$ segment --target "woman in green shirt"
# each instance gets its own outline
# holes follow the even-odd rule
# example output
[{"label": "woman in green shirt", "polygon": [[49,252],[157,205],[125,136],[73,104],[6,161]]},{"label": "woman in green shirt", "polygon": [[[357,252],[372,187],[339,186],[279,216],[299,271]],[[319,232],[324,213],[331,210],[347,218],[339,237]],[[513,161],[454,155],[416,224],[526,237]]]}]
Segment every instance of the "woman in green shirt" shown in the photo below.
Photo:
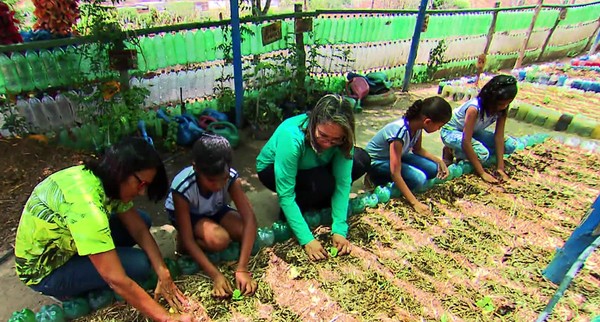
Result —
[{"label": "woman in green shirt", "polygon": [[[150,219],[133,208],[133,198],[146,193],[151,200],[158,201],[166,195],[169,186],[163,162],[152,146],[141,138],[129,138],[109,148],[101,159],[61,170],[49,176],[36,186],[26,203],[18,227],[15,244],[16,275],[27,285],[36,291],[62,299],[82,295],[89,291],[110,287],[130,304],[155,321],[189,321],[191,317],[169,313],[137,284],[148,277],[152,268],[156,272],[158,283],[155,296],[163,295],[174,308],[182,308],[181,304],[187,301],[172,279],[155,241],[149,231]],[[141,249],[130,247],[139,244]]]},{"label": "woman in green shirt", "polygon": [[348,205],[351,183],[365,173],[370,163],[370,158],[364,150],[354,147],[355,135],[355,123],[351,104],[339,95],[327,95],[319,100],[311,112],[292,117],[282,122],[263,148],[257,158],[257,170],[260,181],[268,188],[278,194],[280,207],[289,225],[311,260],[325,259],[327,254],[320,242],[315,239],[302,216],[302,212],[332,207],[332,242],[341,254],[348,254],[351,249],[350,242],[346,239],[348,230],[347,219]]}]

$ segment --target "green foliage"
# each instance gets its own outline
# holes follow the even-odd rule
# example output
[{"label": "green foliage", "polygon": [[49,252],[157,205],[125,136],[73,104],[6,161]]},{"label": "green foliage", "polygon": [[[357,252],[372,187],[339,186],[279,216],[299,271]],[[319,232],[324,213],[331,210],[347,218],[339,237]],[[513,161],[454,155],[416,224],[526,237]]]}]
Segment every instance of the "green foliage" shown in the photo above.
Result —
[{"label": "green foliage", "polygon": [[457,9],[467,9],[471,7],[471,4],[469,0],[451,0],[450,2],[452,7],[456,8]]},{"label": "green foliage", "polygon": [[6,130],[15,135],[21,136],[29,133],[31,129],[31,125],[27,123],[25,119],[21,116],[19,114],[6,100],[0,107],[0,114],[3,122],[1,129]]},{"label": "green foliage", "polygon": [[417,83],[422,83],[432,81],[435,79],[435,75],[438,70],[440,70],[444,63],[446,63],[445,57],[445,53],[447,49],[447,45],[446,45],[444,40],[440,40],[435,47],[430,50],[428,62],[426,68],[426,70],[413,74],[413,81]]},{"label": "green foliage", "polygon": [[181,17],[193,18],[195,15],[195,2],[176,1],[178,2],[169,2],[165,3],[165,10],[170,13],[176,16]]}]

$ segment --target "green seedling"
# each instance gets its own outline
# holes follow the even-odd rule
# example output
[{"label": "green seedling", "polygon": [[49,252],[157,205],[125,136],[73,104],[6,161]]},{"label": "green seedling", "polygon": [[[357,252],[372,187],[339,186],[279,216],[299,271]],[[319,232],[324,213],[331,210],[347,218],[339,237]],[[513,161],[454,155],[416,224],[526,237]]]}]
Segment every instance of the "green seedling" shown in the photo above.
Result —
[{"label": "green seedling", "polygon": [[336,257],[338,254],[338,249],[335,247],[330,247],[329,249],[329,253],[331,256],[332,257]]},{"label": "green seedling", "polygon": [[490,313],[494,311],[494,306],[492,301],[490,297],[486,296],[484,298],[476,302],[477,307],[481,308],[482,309],[484,313]]},{"label": "green seedling", "polygon": [[233,292],[232,296],[232,300],[236,301],[243,300],[244,297],[239,289],[235,289]]}]

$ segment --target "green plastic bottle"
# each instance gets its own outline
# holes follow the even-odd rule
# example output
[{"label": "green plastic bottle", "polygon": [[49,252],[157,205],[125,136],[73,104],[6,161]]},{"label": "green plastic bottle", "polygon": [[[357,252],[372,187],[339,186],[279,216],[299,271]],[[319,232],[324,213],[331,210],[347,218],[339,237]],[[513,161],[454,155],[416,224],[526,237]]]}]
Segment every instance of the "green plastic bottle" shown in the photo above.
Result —
[{"label": "green plastic bottle", "polygon": [[207,29],[204,34],[204,48],[207,62],[208,61],[214,61],[216,58],[216,54],[217,50],[216,46],[218,45],[215,40],[215,30],[221,28],[210,28],[212,29]]},{"label": "green plastic bottle", "polygon": [[40,90],[46,90],[50,84],[47,76],[46,69],[41,59],[38,54],[34,51],[26,51],[25,57],[31,68],[33,78],[33,82],[36,88]]},{"label": "green plastic bottle", "polygon": [[175,58],[178,65],[185,65],[192,62],[188,61],[187,52],[186,38],[184,33],[192,33],[187,31],[179,31],[173,34]]},{"label": "green plastic bottle", "polygon": [[182,273],[180,268],[176,261],[170,258],[164,258],[164,261],[170,273],[172,279],[175,279],[181,275],[181,273]]},{"label": "green plastic bottle", "polygon": [[208,61],[206,52],[207,51],[206,44],[206,31],[202,30],[197,30],[194,36],[194,43],[196,55],[197,62],[200,63]]},{"label": "green plastic bottle", "polygon": [[163,39],[163,44],[166,56],[167,67],[172,67],[177,65],[178,63],[178,59],[176,50],[175,39],[175,34],[171,32],[169,32],[164,34]]},{"label": "green plastic bottle", "polygon": [[189,256],[182,256],[177,259],[177,263],[183,275],[191,275],[196,274],[200,270],[199,266],[193,258]]},{"label": "green plastic bottle", "polygon": [[63,309],[59,305],[55,304],[47,305],[42,306],[38,312],[36,313],[35,318],[36,322],[62,322],[66,321],[65,318]]},{"label": "green plastic bottle", "polygon": [[27,308],[26,308],[19,311],[17,311],[13,312],[12,316],[8,319],[8,322],[36,322],[36,320],[35,313],[31,310]]},{"label": "green plastic bottle", "polygon": [[159,37],[152,37],[145,36],[147,37],[141,37],[140,41],[140,45],[142,50],[138,53],[138,69],[144,72],[149,71],[154,71],[159,69],[157,58],[157,50],[155,47],[155,39]]},{"label": "green plastic bottle", "polygon": [[292,237],[292,232],[289,226],[286,222],[279,221],[275,221],[277,222],[273,223],[272,228],[274,234],[275,242],[280,242],[285,241]]},{"label": "green plastic bottle", "polygon": [[226,261],[237,261],[239,257],[240,250],[239,243],[235,242],[231,242],[229,246],[224,250],[220,252],[220,256],[221,260]]},{"label": "green plastic bottle", "polygon": [[190,64],[197,63],[198,59],[195,47],[195,36],[196,32],[188,31],[185,34],[185,50],[187,59],[187,63]]},{"label": "green plastic bottle", "polygon": [[5,92],[16,94],[20,93],[22,90],[21,82],[14,63],[11,59],[2,53],[0,53],[0,75],[3,83],[0,87],[0,92],[7,93]]},{"label": "green plastic bottle", "polygon": [[35,87],[32,70],[30,65],[28,61],[21,53],[17,52],[12,52],[11,59],[14,63],[16,70],[21,82],[21,91],[34,91]]},{"label": "green plastic bottle", "polygon": [[371,194],[363,197],[365,201],[366,206],[370,208],[376,208],[378,203],[378,198],[376,194]]},{"label": "green plastic bottle", "polygon": [[64,312],[65,317],[70,320],[78,318],[84,316],[89,313],[91,309],[88,302],[86,298],[76,297],[63,302],[62,304]]},{"label": "green plastic bottle", "polygon": [[157,66],[158,68],[156,69],[162,69],[168,67],[169,65],[168,61],[166,55],[167,57],[165,46],[164,36],[160,35],[157,35],[152,38],[155,51],[156,55]]},{"label": "green plastic bottle", "polygon": [[266,247],[272,246],[274,244],[275,240],[275,235],[273,230],[269,227],[259,227],[257,231],[257,239],[261,248]]},{"label": "green plastic bottle", "polygon": [[113,292],[109,289],[100,289],[102,290],[97,290],[89,292],[87,296],[88,301],[89,305],[92,310],[97,310],[101,308],[105,307],[109,305],[113,302],[114,298]]},{"label": "green plastic bottle", "polygon": [[60,86],[64,84],[61,77],[61,71],[57,63],[54,55],[49,51],[43,49],[39,51],[39,56],[45,69],[49,86]]},{"label": "green plastic bottle", "polygon": [[359,214],[363,212],[365,210],[366,206],[365,199],[362,197],[357,197],[350,200],[350,206],[352,210],[352,214]]},{"label": "green plastic bottle", "polygon": [[217,48],[220,45],[224,44],[225,40],[224,38],[223,29],[219,27],[220,28],[217,28],[211,29],[213,33],[215,47],[214,45],[215,57],[215,58],[219,60],[224,58],[224,51]]},{"label": "green plastic bottle", "polygon": [[374,193],[377,197],[379,203],[386,203],[390,200],[391,196],[391,192],[387,187],[383,186],[377,186],[374,191]]},{"label": "green plastic bottle", "polygon": [[321,220],[319,211],[308,211],[303,216],[308,225],[311,229],[313,229],[319,226]]}]

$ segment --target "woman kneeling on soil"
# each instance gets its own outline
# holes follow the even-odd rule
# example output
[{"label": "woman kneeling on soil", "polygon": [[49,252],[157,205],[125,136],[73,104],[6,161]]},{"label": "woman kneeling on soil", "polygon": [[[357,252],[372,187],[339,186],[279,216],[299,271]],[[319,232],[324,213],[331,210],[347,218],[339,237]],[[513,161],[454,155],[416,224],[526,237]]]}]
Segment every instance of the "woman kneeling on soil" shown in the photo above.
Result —
[{"label": "woman kneeling on soil", "polygon": [[[163,295],[172,306],[179,309],[186,299],[174,283],[160,253],[158,246],[149,231],[150,219],[147,215],[136,211],[132,202],[135,197],[147,193],[151,200],[157,201],[163,198],[168,190],[168,182],[164,166],[157,152],[143,139],[129,138],[109,148],[101,159],[88,162],[84,165],[71,167],[54,173],[37,185],[25,205],[17,232],[15,250],[17,275],[27,285],[36,291],[62,299],[82,295],[90,291],[109,287],[144,314],[158,321],[175,321],[190,320],[190,317],[170,314],[147,294],[138,284],[148,278],[152,267],[158,276],[157,295]],[[136,243],[142,250],[132,248]]]},{"label": "woman kneeling on soil", "polygon": [[[473,166],[474,172],[487,182],[492,183],[500,182],[490,174],[483,169],[482,162],[486,161],[495,153],[497,160],[497,171],[502,180],[509,180],[505,170],[503,157],[505,153],[510,154],[515,151],[517,142],[513,138],[504,138],[504,132],[507,115],[507,109],[516,96],[518,91],[516,79],[509,75],[497,75],[484,85],[477,98],[468,101],[454,111],[452,118],[441,130],[441,138],[445,146],[443,153],[444,161],[448,164],[452,163],[455,155],[460,159],[467,159]],[[494,132],[487,131],[486,128],[496,123]]]},{"label": "woman kneeling on soil", "polygon": [[403,117],[384,126],[368,143],[366,149],[372,160],[371,168],[368,177],[375,185],[384,185],[392,180],[406,199],[416,211],[425,212],[429,211],[428,207],[417,200],[411,191],[422,187],[428,179],[439,177],[443,179],[448,176],[448,169],[442,160],[430,153],[422,147],[422,131],[429,133],[437,131],[450,120],[452,113],[451,107],[447,101],[440,97],[430,97],[423,100],[417,100],[410,106]]},{"label": "woman kneeling on soil", "polygon": [[303,212],[331,207],[333,220],[332,229],[333,246],[337,248],[340,254],[348,254],[352,248],[346,238],[348,230],[347,219],[348,204],[351,183],[365,173],[370,163],[368,155],[364,150],[354,147],[355,122],[351,104],[339,95],[327,95],[319,100],[311,112],[287,119],[279,126],[264,147],[257,158],[257,170],[260,181],[268,188],[278,194],[280,207],[289,225],[311,260],[327,259],[327,253],[319,241],[314,238],[307,223],[302,216]]}]

